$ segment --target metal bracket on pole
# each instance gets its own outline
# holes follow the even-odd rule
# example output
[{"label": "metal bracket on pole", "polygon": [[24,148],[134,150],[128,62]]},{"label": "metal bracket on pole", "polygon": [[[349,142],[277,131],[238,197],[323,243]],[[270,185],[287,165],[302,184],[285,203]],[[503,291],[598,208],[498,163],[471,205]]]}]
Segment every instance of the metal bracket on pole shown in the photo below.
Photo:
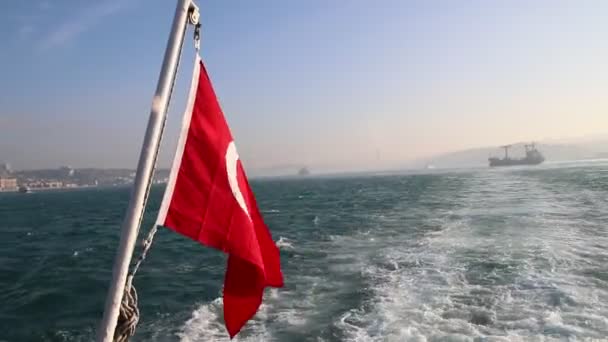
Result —
[{"label": "metal bracket on pole", "polygon": [[129,204],[122,226],[120,241],[113,268],[112,279],[106,300],[103,319],[97,333],[97,342],[109,342],[113,340],[123,296],[131,259],[137,238],[156,162],[157,155],[164,127],[167,109],[176,74],[186,29],[191,20],[198,22],[199,15],[198,8],[191,0],[178,0],[170,34],[165,52],[157,86],[153,100],[147,127],[141,151]]}]

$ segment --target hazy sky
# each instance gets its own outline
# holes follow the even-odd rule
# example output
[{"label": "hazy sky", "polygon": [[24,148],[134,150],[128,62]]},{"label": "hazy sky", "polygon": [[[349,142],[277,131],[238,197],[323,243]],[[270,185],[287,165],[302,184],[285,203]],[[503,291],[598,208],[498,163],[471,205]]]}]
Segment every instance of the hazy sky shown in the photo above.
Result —
[{"label": "hazy sky", "polygon": [[[203,24],[202,53],[247,170],[258,170],[275,166],[307,164],[314,169],[350,169],[394,167],[410,159],[470,147],[608,132],[608,1],[501,1],[311,0],[199,1]],[[55,167],[64,164],[80,167],[135,167],[176,1],[160,0],[55,0],[5,1],[0,3],[0,158],[18,168]],[[162,152],[161,167],[170,165],[193,62],[193,51],[189,32]]]}]

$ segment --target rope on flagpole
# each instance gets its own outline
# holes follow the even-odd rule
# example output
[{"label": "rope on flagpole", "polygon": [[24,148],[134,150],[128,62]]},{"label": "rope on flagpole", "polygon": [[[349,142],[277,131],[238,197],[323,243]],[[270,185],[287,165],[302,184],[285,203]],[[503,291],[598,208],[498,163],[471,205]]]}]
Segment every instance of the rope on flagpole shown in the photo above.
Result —
[{"label": "rope on flagpole", "polygon": [[158,228],[155,224],[149,232],[146,238],[142,243],[143,247],[142,252],[131,272],[128,275],[120,310],[114,337],[114,342],[126,342],[134,335],[136,327],[139,321],[138,297],[136,289],[132,284],[133,279],[142,262],[144,261],[151,246]]},{"label": "rope on flagpole", "polygon": [[132,285],[133,276],[129,274],[125,287],[125,291],[121,305],[117,325],[114,336],[114,342],[127,342],[130,337],[134,335],[137,324],[139,321],[139,310],[137,305],[138,301],[137,291]]},{"label": "rope on flagpole", "polygon": [[[150,249],[156,233],[158,231],[158,227],[155,223],[148,233],[147,237],[142,242],[142,252],[133,268],[128,275],[120,308],[117,324],[114,335],[114,342],[128,342],[130,338],[135,334],[136,327],[139,321],[138,295],[136,290],[132,283],[134,277],[143,261],[146,259],[147,254]],[[188,19],[191,24],[195,25],[194,38],[194,42],[195,48],[198,52],[200,45],[200,31],[199,12],[197,7],[192,3],[193,6],[190,11]],[[149,183],[145,193],[144,202],[142,209],[144,212],[149,196],[152,182]],[[177,75],[177,71],[172,79],[171,88],[168,97],[168,103],[170,103],[174,88]],[[180,51],[177,60],[176,70],[178,70],[181,58],[181,53],[183,44],[183,40],[178,51]],[[156,163],[154,163],[150,177],[154,175],[156,167]],[[166,115],[161,128],[163,132],[166,124]],[[140,214],[140,221],[138,226],[140,226],[144,216]],[[157,149],[154,159],[156,160],[159,151]]]},{"label": "rope on flagpole", "polygon": [[120,311],[114,338],[114,342],[126,342],[134,335],[136,327],[139,321],[138,297],[136,289],[132,284],[132,281],[141,264],[145,259],[149,250],[150,250],[154,237],[158,229],[157,225],[154,225],[152,229],[149,232],[146,238],[142,243],[142,252],[131,272],[129,273],[126,284],[122,302],[121,303]]}]

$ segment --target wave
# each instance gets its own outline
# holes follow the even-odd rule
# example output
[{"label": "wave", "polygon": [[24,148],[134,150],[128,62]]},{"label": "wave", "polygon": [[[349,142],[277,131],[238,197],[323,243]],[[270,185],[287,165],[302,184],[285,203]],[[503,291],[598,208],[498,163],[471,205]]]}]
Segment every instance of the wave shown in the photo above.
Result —
[{"label": "wave", "polygon": [[281,211],[277,209],[270,209],[268,210],[264,210],[261,212],[266,213],[280,213]]},{"label": "wave", "polygon": [[[236,337],[232,341],[253,342],[263,342],[276,339],[273,333],[281,327],[285,330],[298,330],[308,322],[304,315],[307,307],[311,307],[310,297],[303,297],[296,293],[273,288],[266,291],[263,302],[254,318],[250,320]],[[191,313],[191,317],[184,323],[177,335],[181,342],[210,341],[230,341],[223,320],[223,305],[221,297],[207,303],[200,305]]]},{"label": "wave", "polygon": [[[210,341],[223,341],[227,342],[231,341],[229,337],[223,321],[223,307],[222,298],[220,297],[209,303],[201,305],[192,312],[191,318],[186,321],[181,329],[177,334],[181,342]],[[251,320],[242,331],[240,334],[235,337],[232,341],[254,342],[255,341],[267,341],[270,337],[269,333],[264,323],[260,318],[264,318],[268,305],[262,304],[255,319]]]},{"label": "wave", "polygon": [[288,239],[284,237],[280,236],[278,241],[275,242],[276,245],[279,249],[284,250],[293,250],[294,248],[293,243]]}]

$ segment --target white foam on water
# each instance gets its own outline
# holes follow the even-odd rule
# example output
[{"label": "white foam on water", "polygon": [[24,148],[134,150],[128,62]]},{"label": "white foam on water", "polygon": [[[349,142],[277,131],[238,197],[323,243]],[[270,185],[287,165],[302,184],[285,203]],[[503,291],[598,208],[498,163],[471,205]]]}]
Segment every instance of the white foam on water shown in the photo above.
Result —
[{"label": "white foam on water", "polygon": [[[273,332],[277,329],[297,331],[308,323],[307,315],[317,310],[318,303],[312,294],[315,290],[318,278],[313,277],[309,279],[300,279],[304,282],[308,282],[312,284],[307,291],[299,292],[288,290],[271,288],[266,290],[262,304],[254,318],[250,320],[236,337],[232,341],[256,342],[273,340]],[[223,309],[222,298],[220,297],[211,302],[200,305],[192,312],[191,316],[184,324],[177,335],[182,342],[206,341],[230,341],[223,320]]]},{"label": "white foam on water", "polygon": [[280,236],[278,241],[275,242],[276,245],[279,249],[284,250],[292,250],[294,249],[293,242],[288,239],[284,237]]},{"label": "white foam on water", "polygon": [[194,265],[187,262],[181,262],[174,267],[175,272],[178,273],[189,273],[193,272],[196,268]]},{"label": "white foam on water", "polygon": [[[354,251],[374,250],[372,255],[360,252],[356,264],[365,263],[363,274],[373,295],[363,306],[346,311],[335,323],[349,341],[473,341],[476,337],[488,341],[552,341],[605,338],[608,334],[608,292],[575,272],[589,262],[588,255],[608,259],[602,243],[589,251],[590,237],[582,234],[576,200],[570,202],[526,179],[509,178],[501,174],[496,179],[478,180],[480,188],[494,188],[495,193],[483,198],[474,187],[466,198],[461,199],[463,206],[455,213],[435,213],[428,224],[442,227],[414,240],[405,234],[371,233],[372,237],[362,235],[349,237]],[[506,196],[513,189],[523,188],[534,194],[530,199]],[[488,226],[479,217],[497,218],[498,229]],[[502,213],[500,203],[510,202],[513,213]],[[520,207],[523,213],[530,211],[533,215],[519,215]]]},{"label": "white foam on water", "polygon": [[[192,312],[191,318],[186,321],[180,331],[177,335],[182,342],[209,341],[230,341],[229,337],[222,318],[223,312],[223,307],[222,298],[220,297],[209,303],[201,305]],[[268,305],[262,304],[255,318],[249,322],[242,331],[233,341],[246,341],[250,342],[259,341],[267,341],[270,337],[269,333],[265,326],[264,321]]]},{"label": "white foam on water", "polygon": [[268,210],[264,210],[261,212],[266,213],[280,213],[280,210],[276,209],[270,209]]}]

